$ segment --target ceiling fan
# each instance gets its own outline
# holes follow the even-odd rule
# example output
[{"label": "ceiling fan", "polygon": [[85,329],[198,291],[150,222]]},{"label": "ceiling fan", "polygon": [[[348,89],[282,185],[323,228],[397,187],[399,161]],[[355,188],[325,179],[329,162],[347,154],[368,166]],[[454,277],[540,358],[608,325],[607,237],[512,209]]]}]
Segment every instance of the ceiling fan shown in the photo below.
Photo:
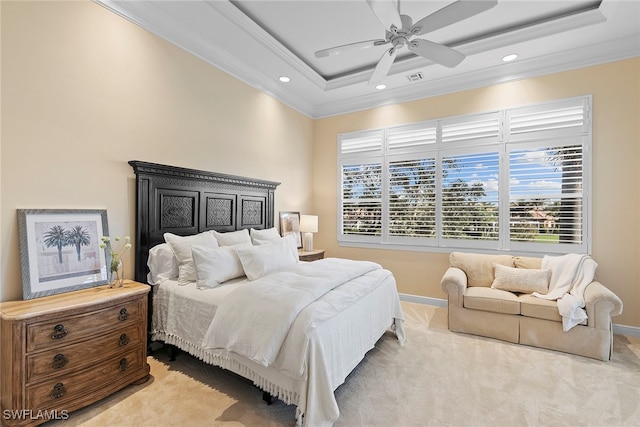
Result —
[{"label": "ceiling fan", "polygon": [[321,50],[314,53],[319,58],[340,54],[348,51],[391,44],[379,60],[367,84],[373,85],[382,81],[388,73],[396,57],[399,48],[407,46],[410,51],[434,62],[450,68],[457,66],[466,56],[462,53],[446,46],[423,39],[414,37],[439,29],[483,12],[497,5],[497,0],[458,0],[431,14],[413,23],[411,17],[400,14],[395,0],[366,0],[367,4],[380,21],[387,32],[384,39],[370,40],[348,44]]}]

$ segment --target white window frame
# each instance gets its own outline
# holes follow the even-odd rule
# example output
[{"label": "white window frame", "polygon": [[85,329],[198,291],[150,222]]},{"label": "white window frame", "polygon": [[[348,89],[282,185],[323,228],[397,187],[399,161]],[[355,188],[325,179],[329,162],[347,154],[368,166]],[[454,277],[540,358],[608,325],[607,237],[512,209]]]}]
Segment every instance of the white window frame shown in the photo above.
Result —
[{"label": "white window frame", "polygon": [[[400,126],[338,134],[338,162],[337,239],[340,246],[368,247],[403,250],[448,252],[454,250],[476,250],[486,252],[514,251],[533,254],[550,253],[591,253],[591,230],[592,124],[591,115],[592,95],[578,97],[475,114],[442,118]],[[582,242],[572,244],[510,241],[509,153],[513,150],[559,146],[582,145]],[[499,239],[487,241],[470,239],[443,239],[442,231],[442,159],[446,156],[477,152],[499,152],[499,181],[498,206]],[[436,166],[436,237],[389,236],[389,178],[388,173],[390,161],[435,158]],[[379,236],[363,236],[342,234],[342,169],[343,165],[373,163],[379,161],[382,165],[382,229]],[[382,144],[362,152],[342,153],[342,142],[358,139],[381,138]],[[398,134],[411,136],[415,133],[420,140],[418,144],[389,148],[389,141]],[[561,125],[553,129],[553,120],[539,113],[549,110],[558,115]],[[443,140],[443,130],[445,135],[461,135],[458,140]],[[550,123],[550,128],[538,127],[538,119]],[[435,127],[436,140],[432,141],[433,131],[421,132],[425,129]]]}]

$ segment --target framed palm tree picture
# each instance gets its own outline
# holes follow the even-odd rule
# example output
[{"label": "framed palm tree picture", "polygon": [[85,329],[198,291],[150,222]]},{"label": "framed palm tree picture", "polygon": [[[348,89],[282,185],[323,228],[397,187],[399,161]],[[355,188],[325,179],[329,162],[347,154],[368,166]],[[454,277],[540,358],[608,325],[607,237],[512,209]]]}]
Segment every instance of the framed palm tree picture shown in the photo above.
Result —
[{"label": "framed palm tree picture", "polygon": [[109,254],[100,248],[101,236],[108,236],[107,210],[18,209],[18,222],[22,273],[23,299],[26,300],[96,286],[108,283]]}]

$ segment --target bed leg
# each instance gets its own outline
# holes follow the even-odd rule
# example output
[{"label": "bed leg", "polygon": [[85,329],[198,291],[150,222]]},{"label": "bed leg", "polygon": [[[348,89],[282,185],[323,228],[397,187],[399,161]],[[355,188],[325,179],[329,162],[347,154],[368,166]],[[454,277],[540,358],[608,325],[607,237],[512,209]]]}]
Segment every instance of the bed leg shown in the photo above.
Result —
[{"label": "bed leg", "polygon": [[172,345],[168,345],[169,353],[169,361],[175,361],[177,356],[179,352],[179,350],[176,346]]},{"label": "bed leg", "polygon": [[273,402],[273,396],[269,393],[265,391],[263,391],[263,400],[269,405],[271,405]]}]

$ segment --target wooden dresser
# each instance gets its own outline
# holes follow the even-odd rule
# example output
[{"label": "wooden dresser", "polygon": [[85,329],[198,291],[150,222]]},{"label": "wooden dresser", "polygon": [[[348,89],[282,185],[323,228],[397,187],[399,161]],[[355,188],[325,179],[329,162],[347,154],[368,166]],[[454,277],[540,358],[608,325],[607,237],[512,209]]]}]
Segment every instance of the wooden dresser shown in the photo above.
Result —
[{"label": "wooden dresser", "polygon": [[3,425],[36,425],[54,419],[66,419],[70,412],[99,400],[132,383],[140,384],[149,378],[149,367],[146,356],[147,298],[150,286],[126,280],[122,288],[97,287],[25,301],[4,302],[0,304],[1,319],[0,330],[1,421]]}]

